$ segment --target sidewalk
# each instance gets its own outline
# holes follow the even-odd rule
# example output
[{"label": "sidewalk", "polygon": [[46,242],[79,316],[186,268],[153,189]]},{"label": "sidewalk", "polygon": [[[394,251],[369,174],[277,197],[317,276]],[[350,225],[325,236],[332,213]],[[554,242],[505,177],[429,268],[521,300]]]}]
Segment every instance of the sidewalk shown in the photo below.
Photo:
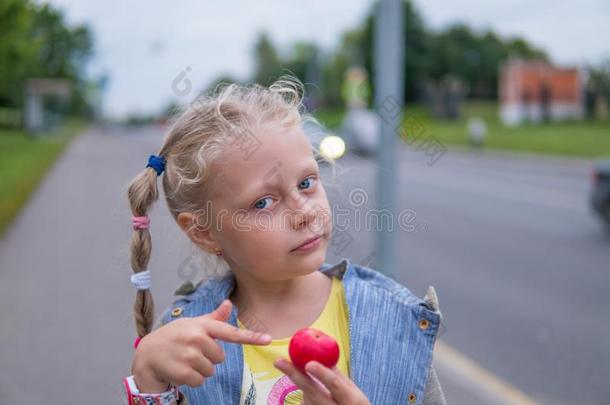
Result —
[{"label": "sidewalk", "polygon": [[[7,232],[0,246],[0,305],[4,310],[0,323],[0,361],[5,372],[0,374],[0,404],[79,404],[83,402],[100,405],[122,403],[122,378],[129,374],[135,333],[132,310],[135,294],[129,278],[132,273],[129,263],[129,240],[131,236],[131,215],[126,198],[126,183],[145,167],[148,155],[157,151],[162,139],[160,133],[133,133],[123,136],[103,133],[93,129],[76,139],[54,165]],[[161,201],[152,211],[153,252],[150,265],[153,276],[152,288],[157,315],[170,304],[174,289],[182,283],[177,268],[189,256],[188,247]]]}]

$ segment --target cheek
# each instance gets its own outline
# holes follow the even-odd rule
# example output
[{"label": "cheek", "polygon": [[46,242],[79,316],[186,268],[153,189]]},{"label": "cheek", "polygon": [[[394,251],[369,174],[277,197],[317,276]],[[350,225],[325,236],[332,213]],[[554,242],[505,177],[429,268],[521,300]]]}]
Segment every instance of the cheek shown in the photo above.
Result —
[{"label": "cheek", "polygon": [[268,274],[271,269],[280,267],[284,261],[289,248],[287,239],[281,231],[275,230],[255,230],[244,232],[240,236],[238,244],[234,245],[235,260],[254,273],[261,275]]},{"label": "cheek", "polygon": [[282,227],[281,221],[277,218],[268,216],[260,216],[255,219],[243,223],[240,229],[232,229],[231,234],[232,244],[242,251],[255,254],[265,252],[276,252],[279,250],[285,250],[286,238],[285,236],[286,232]]}]

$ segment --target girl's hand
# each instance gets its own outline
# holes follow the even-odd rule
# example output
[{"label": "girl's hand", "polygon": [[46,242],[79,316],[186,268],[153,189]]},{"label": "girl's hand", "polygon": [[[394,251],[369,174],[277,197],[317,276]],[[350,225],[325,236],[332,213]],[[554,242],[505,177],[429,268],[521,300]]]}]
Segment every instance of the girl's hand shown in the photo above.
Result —
[{"label": "girl's hand", "polygon": [[133,359],[132,370],[136,384],[141,391],[152,393],[165,391],[170,384],[178,386],[184,384],[194,387],[201,385],[205,380],[214,374],[215,365],[225,361],[225,352],[214,338],[234,343],[264,345],[271,343],[270,337],[264,339],[262,334],[247,330],[243,330],[226,323],[231,313],[232,304],[230,300],[225,300],[218,308],[211,313],[196,317],[187,317],[175,320],[155,330],[147,335],[140,341]]},{"label": "girl's hand", "polygon": [[287,359],[281,358],[274,362],[275,367],[285,374],[302,390],[304,397],[304,401],[301,405],[370,405],[370,403],[364,394],[354,383],[351,379],[341,373],[337,367],[329,368],[318,362],[314,361],[308,362],[305,367],[306,371],[318,380],[318,382],[298,369]]}]

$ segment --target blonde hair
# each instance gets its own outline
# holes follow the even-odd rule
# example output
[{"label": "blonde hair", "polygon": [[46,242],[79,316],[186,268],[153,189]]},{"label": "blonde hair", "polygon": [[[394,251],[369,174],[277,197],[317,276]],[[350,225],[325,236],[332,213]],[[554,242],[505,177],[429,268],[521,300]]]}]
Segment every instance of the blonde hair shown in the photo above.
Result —
[{"label": "blonde hair", "polygon": [[[182,211],[207,215],[205,207],[218,176],[213,176],[212,167],[227,145],[235,142],[238,137],[249,136],[264,125],[302,125],[308,121],[321,128],[319,122],[305,111],[303,103],[304,87],[300,81],[292,76],[282,76],[268,88],[257,84],[220,83],[209,95],[202,95],[176,115],[157,155],[163,157],[166,162],[162,182],[165,198],[170,211],[175,220]],[[148,166],[129,183],[127,194],[133,216],[145,216],[151,205],[158,199],[157,172]],[[134,315],[138,337],[143,337],[152,330],[154,319],[154,305],[151,292],[147,289],[137,291],[134,307]],[[132,269],[134,273],[146,271],[151,253],[151,237],[148,229],[134,230],[130,244]],[[206,262],[204,272],[210,277],[221,277],[231,272],[226,262],[222,257],[201,250],[202,260]],[[312,143],[314,155],[318,161],[323,160],[331,164],[334,176],[335,162],[324,158]],[[199,225],[193,224],[187,232]]]}]

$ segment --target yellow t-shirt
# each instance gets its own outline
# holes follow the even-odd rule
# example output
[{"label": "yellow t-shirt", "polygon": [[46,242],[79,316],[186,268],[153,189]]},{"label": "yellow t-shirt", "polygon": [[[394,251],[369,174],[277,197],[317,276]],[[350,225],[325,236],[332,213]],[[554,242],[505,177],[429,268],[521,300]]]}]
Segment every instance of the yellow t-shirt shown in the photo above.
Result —
[{"label": "yellow t-shirt", "polygon": [[[269,345],[261,346],[243,344],[244,366],[240,405],[284,405],[301,404],[303,397],[302,391],[285,375],[272,364],[279,356],[289,359],[288,350],[290,338],[273,340]],[[349,376],[349,320],[342,280],[333,276],[331,293],[325,306],[318,318],[310,327],[320,330],[334,338],[339,345],[340,353],[337,367],[344,375]],[[243,324],[238,320],[238,327],[244,328]]]}]

